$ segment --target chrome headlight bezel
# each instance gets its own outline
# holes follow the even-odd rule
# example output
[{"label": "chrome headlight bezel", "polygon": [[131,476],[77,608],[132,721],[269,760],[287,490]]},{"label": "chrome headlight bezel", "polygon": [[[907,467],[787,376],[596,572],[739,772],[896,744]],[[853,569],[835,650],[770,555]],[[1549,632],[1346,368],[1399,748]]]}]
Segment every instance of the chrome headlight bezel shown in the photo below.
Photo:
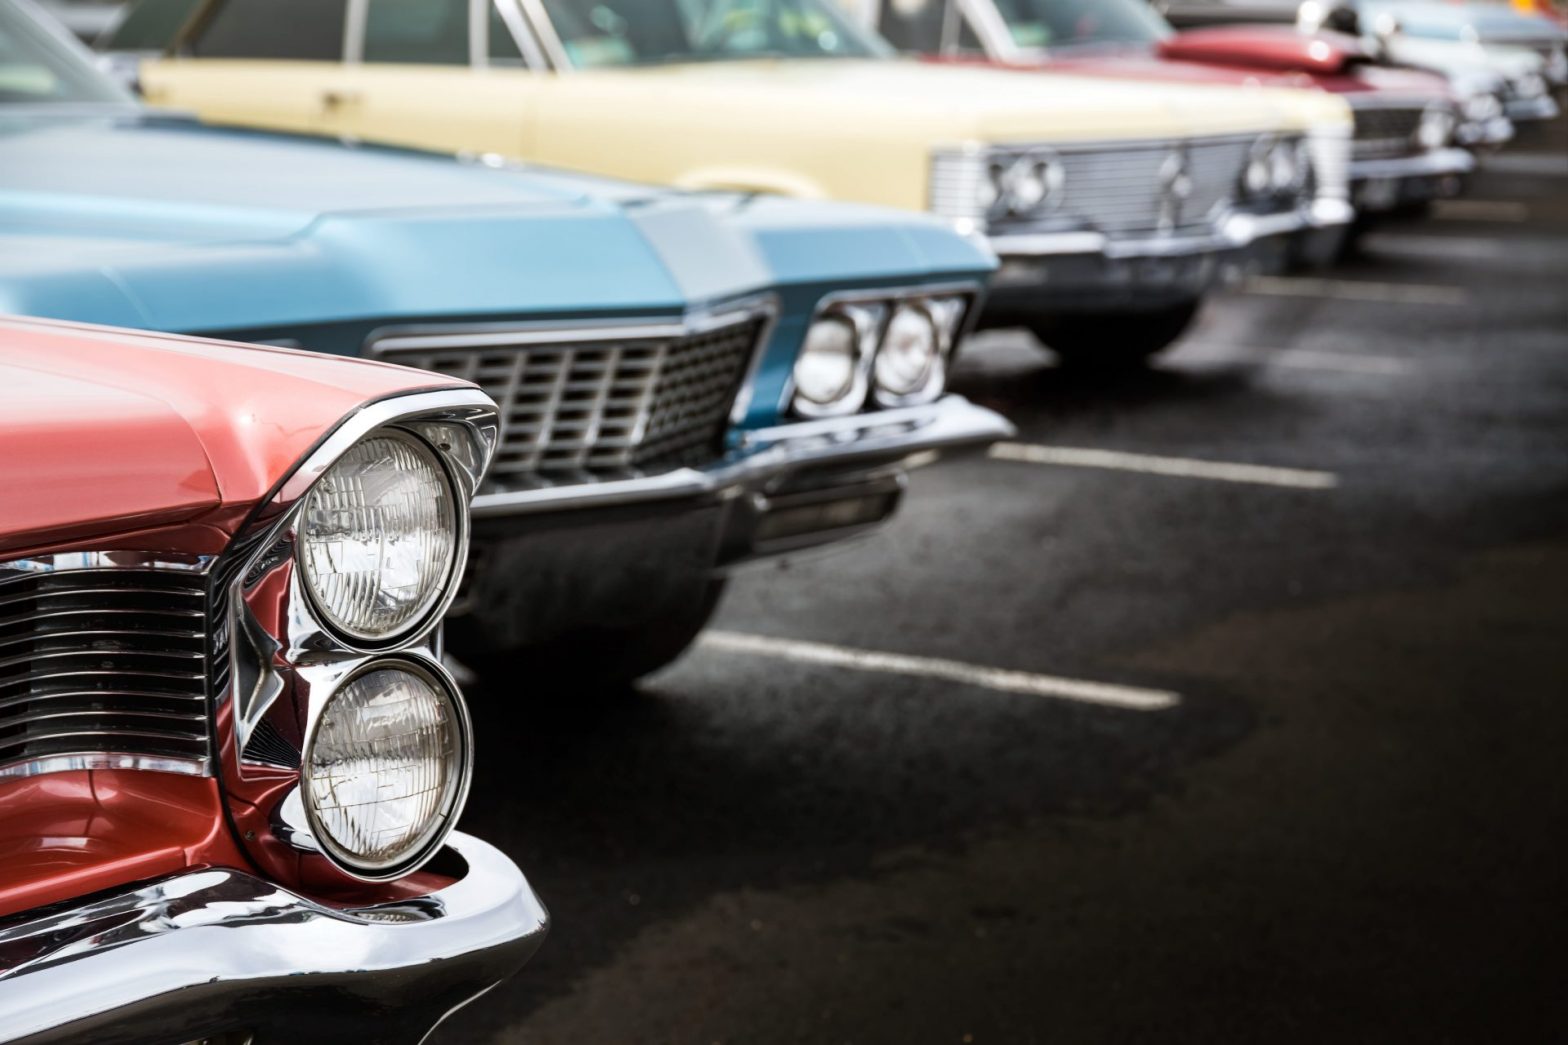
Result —
[{"label": "chrome headlight bezel", "polygon": [[[499,417],[494,403],[477,388],[452,388],[404,393],[360,406],[320,443],[252,514],[214,568],[213,595],[223,625],[214,633],[212,657],[227,667],[215,692],[218,728],[215,753],[229,815],[252,861],[280,882],[308,881],[319,887],[403,877],[440,851],[465,796],[472,759],[471,727],[464,725],[462,779],[443,826],[393,865],[370,868],[324,839],[306,807],[303,774],[324,710],[350,680],[392,660],[413,665],[436,680],[465,723],[467,712],[460,688],[441,665],[440,619],[456,596],[466,566],[470,504],[498,443]],[[312,489],[355,446],[389,432],[430,446],[452,485],[459,537],[442,591],[417,622],[384,643],[357,642],[323,619],[309,592],[296,556],[302,515]]]}]

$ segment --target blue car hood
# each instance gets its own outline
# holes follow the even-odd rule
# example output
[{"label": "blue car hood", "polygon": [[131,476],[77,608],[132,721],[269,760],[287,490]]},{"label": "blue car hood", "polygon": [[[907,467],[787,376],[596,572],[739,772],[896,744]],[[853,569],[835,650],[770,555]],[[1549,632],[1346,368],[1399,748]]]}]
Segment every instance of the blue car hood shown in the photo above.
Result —
[{"label": "blue car hood", "polygon": [[410,151],[205,127],[189,120],[128,110],[72,116],[0,116],[0,311],[182,332],[220,333],[374,319],[677,312],[769,289],[789,300],[809,290],[985,275],[994,264],[988,252],[918,214],[718,194],[687,194],[556,172],[464,162]]}]

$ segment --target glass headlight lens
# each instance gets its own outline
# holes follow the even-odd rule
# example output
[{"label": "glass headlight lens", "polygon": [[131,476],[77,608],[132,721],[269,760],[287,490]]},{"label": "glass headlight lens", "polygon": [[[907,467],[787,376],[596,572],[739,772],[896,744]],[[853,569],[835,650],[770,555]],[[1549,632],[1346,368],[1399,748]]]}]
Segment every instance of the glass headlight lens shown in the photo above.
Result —
[{"label": "glass headlight lens", "polygon": [[1260,197],[1268,191],[1272,175],[1270,159],[1271,150],[1256,152],[1247,164],[1243,174],[1243,190],[1248,197]]},{"label": "glass headlight lens", "polygon": [[891,316],[883,343],[876,357],[874,370],[877,390],[895,397],[905,397],[917,394],[925,390],[936,368],[940,351],[940,335],[933,317],[922,308],[901,304]]},{"label": "glass headlight lens", "polygon": [[356,639],[382,641],[414,625],[441,599],[453,570],[458,543],[456,494],[441,464],[423,444],[398,432],[370,436],[347,451],[309,492],[301,521],[298,553],[304,579],[316,606],[330,624]]},{"label": "glass headlight lens", "polygon": [[304,758],[301,783],[302,796],[317,842],[346,867],[365,876],[402,874],[433,849],[454,822],[465,791],[469,764],[465,723],[456,696],[431,675],[400,663],[374,668],[352,678],[327,701]]},{"label": "glass headlight lens", "polygon": [[1435,107],[1426,109],[1419,123],[1416,135],[1418,145],[1423,149],[1430,150],[1440,149],[1448,145],[1455,128],[1455,122],[1451,113],[1446,108]]},{"label": "glass headlight lens", "polygon": [[1539,97],[1547,93],[1547,87],[1545,81],[1540,75],[1533,73],[1528,73],[1521,76],[1516,82],[1516,93],[1522,98],[1529,99]]},{"label": "glass headlight lens", "polygon": [[1277,193],[1285,193],[1296,186],[1299,173],[1297,162],[1297,155],[1294,149],[1288,145],[1282,144],[1273,149],[1269,155],[1269,165],[1270,171],[1269,182],[1271,190]]},{"label": "glass headlight lens", "polygon": [[797,399],[819,407],[837,406],[849,396],[856,386],[859,363],[858,331],[850,320],[841,316],[828,316],[815,321],[809,331],[794,368],[794,383]]},{"label": "glass headlight lens", "polygon": [[1479,123],[1488,122],[1502,116],[1502,106],[1496,95],[1490,92],[1484,92],[1472,96],[1463,103],[1464,115],[1467,120]]}]

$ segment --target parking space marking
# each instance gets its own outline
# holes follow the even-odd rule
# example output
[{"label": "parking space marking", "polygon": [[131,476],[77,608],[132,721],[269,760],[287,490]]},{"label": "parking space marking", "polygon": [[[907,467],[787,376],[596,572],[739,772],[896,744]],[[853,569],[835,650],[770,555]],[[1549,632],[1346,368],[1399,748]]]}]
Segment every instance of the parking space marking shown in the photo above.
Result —
[{"label": "parking space marking", "polygon": [[943,680],[1005,692],[1062,699],[1134,711],[1162,711],[1179,705],[1181,697],[1170,691],[1073,679],[984,666],[948,659],[906,655],[746,633],[710,630],[699,636],[699,645],[716,650],[780,658],[793,661],[870,672]]},{"label": "parking space marking", "polygon": [[1425,284],[1403,284],[1382,282],[1304,277],[1281,277],[1257,276],[1248,281],[1241,289],[1250,293],[1302,297],[1320,297],[1380,303],[1449,305],[1463,306],[1469,302],[1469,293],[1463,287]]},{"label": "parking space marking", "polygon": [[1385,232],[1375,232],[1366,236],[1362,244],[1366,250],[1376,253],[1415,254],[1423,257],[1465,260],[1497,260],[1510,254],[1510,245],[1501,239],[1481,237],[1426,235]]},{"label": "parking space marking", "polygon": [[1435,201],[1433,205],[1433,217],[1443,220],[1516,223],[1527,221],[1529,217],[1529,209],[1525,203],[1517,201],[1497,201],[1473,199]]},{"label": "parking space marking", "polygon": [[1408,372],[1410,368],[1406,361],[1392,357],[1298,349],[1290,349],[1276,352],[1266,360],[1270,365],[1296,369],[1340,372],[1378,376],[1396,376]]},{"label": "parking space marking", "polygon": [[1542,177],[1568,177],[1568,156],[1561,153],[1519,152],[1506,152],[1486,157],[1482,168],[1489,172]]},{"label": "parking space marking", "polygon": [[988,453],[994,459],[1034,464],[1124,471],[1175,477],[1312,490],[1326,490],[1339,486],[1338,476],[1332,472],[1250,464],[1141,454],[1097,449],[1002,442],[993,445]]}]

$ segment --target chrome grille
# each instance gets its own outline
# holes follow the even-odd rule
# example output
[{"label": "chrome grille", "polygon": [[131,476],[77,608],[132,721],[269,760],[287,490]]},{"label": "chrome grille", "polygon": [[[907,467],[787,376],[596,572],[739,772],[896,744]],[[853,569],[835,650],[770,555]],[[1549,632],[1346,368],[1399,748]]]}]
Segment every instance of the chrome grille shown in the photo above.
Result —
[{"label": "chrome grille", "polygon": [[98,767],[157,768],[192,773],[207,771],[209,755],[206,589],[202,573],[109,568],[34,572],[0,570],[0,776],[26,774],[52,768]]},{"label": "chrome grille", "polygon": [[1162,229],[1162,170],[1175,154],[1182,153],[1191,190],[1173,215],[1172,232],[1206,227],[1221,208],[1232,203],[1256,136],[1096,145],[998,147],[986,153],[938,153],[933,159],[931,209],[950,219],[982,220],[985,216],[978,207],[976,190],[989,162],[1002,162],[1038,151],[1052,155],[1063,165],[1062,204],[1045,218],[997,219],[986,225],[991,233],[1012,233],[1044,226],[1088,227],[1112,236],[1138,235]]},{"label": "chrome grille", "polygon": [[1354,107],[1354,135],[1352,147],[1353,158],[1358,160],[1387,158],[1410,155],[1419,151],[1416,136],[1424,111],[1421,106],[1384,107]]},{"label": "chrome grille", "polygon": [[539,332],[386,336],[367,346],[367,353],[398,363],[474,381],[499,404],[501,413],[500,443],[486,485],[510,489],[631,477],[709,463],[721,454],[733,406],[765,329],[765,315],[749,311],[694,330],[644,328],[548,334]]}]

